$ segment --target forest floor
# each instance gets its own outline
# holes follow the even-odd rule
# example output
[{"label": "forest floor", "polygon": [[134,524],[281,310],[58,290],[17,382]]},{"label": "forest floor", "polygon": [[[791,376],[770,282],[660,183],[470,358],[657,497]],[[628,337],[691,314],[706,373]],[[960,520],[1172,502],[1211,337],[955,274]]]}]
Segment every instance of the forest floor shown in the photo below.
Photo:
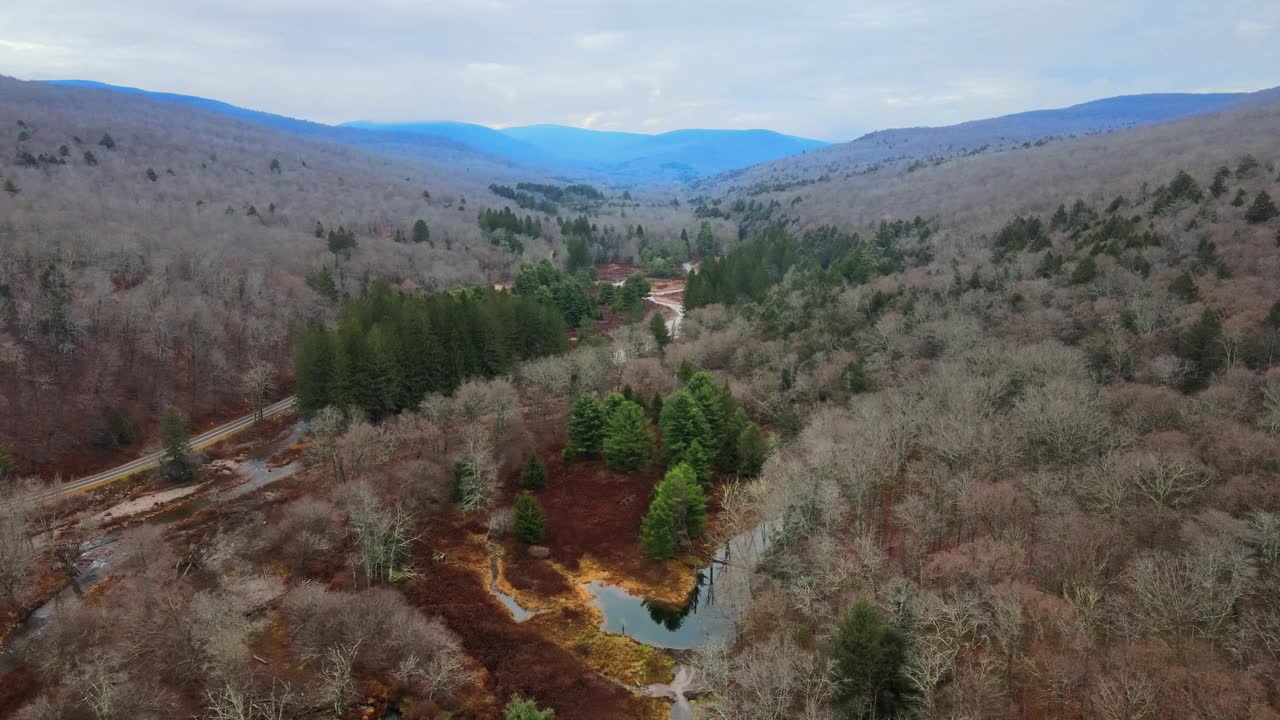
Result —
[{"label": "forest floor", "polygon": [[[553,447],[541,452],[548,469],[547,486],[537,494],[545,512],[547,558],[536,558],[512,538],[490,544],[482,519],[448,507],[424,519],[424,539],[415,550],[414,577],[394,586],[427,615],[438,615],[459,638],[473,668],[477,685],[458,694],[448,705],[456,718],[499,719],[503,705],[515,693],[554,707],[562,720],[658,719],[668,717],[669,702],[637,693],[639,686],[670,681],[676,666],[670,653],[601,630],[602,617],[583,585],[596,579],[654,599],[680,604],[693,586],[699,561],[694,555],[660,564],[650,561],[639,548],[639,528],[660,471],[653,467],[628,475],[609,470],[599,458],[565,464]],[[73,513],[59,520],[67,528],[88,517],[96,517],[98,532],[126,527],[237,485],[234,464],[254,456],[275,467],[297,458],[304,448],[297,444],[279,448],[292,420],[272,419],[210,450],[211,460],[200,483],[177,487],[159,482],[153,471],[109,489],[75,497]],[[314,468],[229,502],[215,503],[169,523],[167,535],[181,556],[195,556],[215,533],[255,530],[235,526],[260,512],[271,525],[289,500],[324,492],[329,482],[324,468]],[[361,691],[382,712],[394,701],[404,717],[434,717],[439,708],[429,702],[395,697],[388,684],[369,678]],[[357,585],[343,556],[310,568],[304,575],[336,589],[352,589]],[[25,665],[0,678],[0,697],[28,697],[40,683]],[[491,592],[491,553],[499,553],[497,587],[536,615],[519,623]],[[264,658],[287,654],[277,617],[256,644]],[[42,570],[48,597],[66,584],[66,574],[52,564]],[[517,492],[516,477],[508,477],[500,501],[509,504]],[[264,572],[280,575],[282,570],[264,558]]]}]

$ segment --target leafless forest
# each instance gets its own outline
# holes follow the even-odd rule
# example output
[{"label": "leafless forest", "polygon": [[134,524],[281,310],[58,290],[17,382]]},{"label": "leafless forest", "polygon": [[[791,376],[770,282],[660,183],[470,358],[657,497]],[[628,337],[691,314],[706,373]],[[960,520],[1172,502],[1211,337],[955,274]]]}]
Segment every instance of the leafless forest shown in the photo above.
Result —
[{"label": "leafless forest", "polygon": [[[340,294],[358,293],[376,277],[391,275],[412,288],[437,289],[508,281],[516,264],[552,256],[562,244],[553,220],[543,240],[526,240],[519,255],[491,243],[475,222],[477,212],[506,202],[488,190],[488,184],[535,180],[499,163],[442,154],[437,164],[410,161],[295,137],[203,110],[92,89],[58,87],[0,78],[0,124],[6,134],[0,176],[0,324],[0,442],[12,443],[23,468],[74,474],[97,466],[118,443],[104,436],[123,419],[143,437],[165,401],[177,402],[198,424],[244,409],[244,377],[256,364],[271,369],[280,396],[288,388],[295,330],[301,323],[333,317],[337,306],[306,286],[305,275],[320,266],[331,269]],[[692,215],[671,207],[672,191],[636,189],[636,201],[616,199],[591,219],[600,226],[643,225],[655,241],[671,241],[698,228]],[[324,234],[339,227],[352,231],[358,246],[342,257],[330,253]],[[429,227],[429,242],[399,244],[419,218]],[[620,260],[638,252],[636,241],[625,237],[615,248]]]}]

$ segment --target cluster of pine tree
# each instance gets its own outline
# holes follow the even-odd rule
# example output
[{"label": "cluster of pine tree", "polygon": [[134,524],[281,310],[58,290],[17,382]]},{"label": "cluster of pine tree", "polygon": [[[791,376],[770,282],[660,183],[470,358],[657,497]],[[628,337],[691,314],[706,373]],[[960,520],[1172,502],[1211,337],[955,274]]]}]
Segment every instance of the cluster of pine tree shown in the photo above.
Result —
[{"label": "cluster of pine tree", "polygon": [[[932,233],[931,225],[919,216],[910,221],[881,222],[869,239],[831,227],[820,227],[806,233],[799,241],[777,225],[772,225],[736,247],[722,258],[706,258],[696,272],[690,273],[685,294],[685,306],[690,309],[712,304],[732,304],[762,301],[771,287],[779,282],[794,267],[801,268],[817,285],[829,285],[833,283],[863,284],[877,277],[899,272],[910,264],[923,265],[933,258],[927,242]],[[906,241],[914,237],[917,243],[908,246]]]},{"label": "cluster of pine tree", "polygon": [[654,455],[653,418],[657,416],[663,439],[660,457],[669,471],[654,491],[642,530],[642,546],[654,559],[665,559],[688,546],[690,539],[700,534],[705,522],[705,487],[709,485],[713,471],[750,476],[759,474],[769,447],[761,429],[746,418],[727,385],[717,385],[709,372],[695,372],[686,364],[680,369],[685,386],[664,401],[656,394],[649,406],[628,387],[621,393],[612,393],[602,401],[590,393],[578,397],[571,410],[563,456],[566,462],[602,453],[607,464],[616,471],[631,472],[647,465]]},{"label": "cluster of pine tree", "polygon": [[465,289],[450,293],[411,295],[396,293],[384,279],[373,284],[365,297],[349,302],[336,329],[312,328],[302,334],[296,357],[296,381],[299,409],[305,418],[327,406],[359,410],[372,420],[415,406],[429,393],[454,391],[467,377],[493,377],[508,372],[516,362],[567,350],[566,323],[557,309],[536,299],[487,288]]},{"label": "cluster of pine tree", "polygon": [[550,215],[558,215],[559,207],[553,202],[546,200],[540,200],[525,192],[519,192],[509,186],[495,184],[491,184],[488,189],[493,193],[516,202],[520,208],[534,210]]},{"label": "cluster of pine tree", "polygon": [[603,452],[606,462],[611,468],[624,472],[631,472],[647,465],[653,457],[654,438],[649,416],[643,403],[628,387],[621,393],[611,393],[602,401],[590,394],[584,394],[575,401],[569,420],[568,439],[563,455],[566,462]]},{"label": "cluster of pine tree", "polygon": [[634,273],[625,279],[621,286],[616,286],[610,283],[602,283],[599,288],[598,299],[600,304],[609,306],[616,311],[630,315],[643,312],[644,306],[644,298],[648,296],[651,291],[651,285],[642,273]]},{"label": "cluster of pine tree", "polygon": [[511,291],[520,296],[533,298],[545,304],[553,305],[558,308],[567,325],[576,327],[584,317],[592,317],[594,313],[592,301],[587,289],[587,283],[585,279],[569,275],[554,267],[549,260],[545,259],[536,264],[522,263],[515,277]]},{"label": "cluster of pine tree", "polygon": [[543,231],[541,220],[528,215],[522,219],[506,206],[501,210],[483,209],[478,215],[478,223],[481,229],[490,232],[504,230],[516,235],[522,235],[533,238],[542,238]]},{"label": "cluster of pine tree", "polygon": [[756,425],[748,420],[734,398],[727,384],[717,386],[710,374],[704,371],[690,374],[690,368],[686,365],[681,368],[687,384],[669,397],[663,404],[659,418],[659,425],[663,439],[662,460],[668,468],[684,463],[691,468],[700,483],[708,485],[713,470],[750,476],[758,474],[767,447],[762,433]]}]

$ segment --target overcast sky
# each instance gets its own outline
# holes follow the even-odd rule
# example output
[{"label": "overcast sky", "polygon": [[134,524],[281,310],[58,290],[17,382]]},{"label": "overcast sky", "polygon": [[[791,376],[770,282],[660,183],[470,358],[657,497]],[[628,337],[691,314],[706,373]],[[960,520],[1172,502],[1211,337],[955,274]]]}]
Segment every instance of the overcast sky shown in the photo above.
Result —
[{"label": "overcast sky", "polygon": [[454,120],[497,126],[544,123],[647,132],[686,128],[764,128],[827,140],[848,140],[870,130],[915,125],[938,125],[1131,93],[1253,90],[1280,85],[1280,0],[1142,0],[943,0],[922,2],[703,0],[537,0],[13,0],[0,3],[0,73],[27,79],[85,79],[216,98],[241,106],[324,122]]}]

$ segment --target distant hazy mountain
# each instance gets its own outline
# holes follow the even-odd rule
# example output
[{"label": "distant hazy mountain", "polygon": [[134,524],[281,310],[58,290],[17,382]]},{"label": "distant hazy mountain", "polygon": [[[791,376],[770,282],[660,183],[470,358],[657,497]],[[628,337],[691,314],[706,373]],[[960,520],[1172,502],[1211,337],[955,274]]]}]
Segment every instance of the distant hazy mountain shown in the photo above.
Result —
[{"label": "distant hazy mountain", "polygon": [[498,129],[458,122],[378,123],[363,121],[333,126],[251,110],[204,98],[73,80],[54,84],[94,87],[197,106],[298,135],[326,139],[379,152],[441,162],[472,164],[495,163],[569,175],[605,176],[628,182],[690,181],[724,173],[743,176],[769,175],[808,175],[906,157],[927,157],[1017,145],[1047,138],[1090,134],[1150,124],[1218,110],[1241,98],[1244,94],[1155,94],[1115,97],[1054,110],[1040,110],[943,127],[921,127],[876,131],[849,143],[833,145],[765,130],[680,130],[655,135],[594,130],[556,125],[536,125]]},{"label": "distant hazy mountain", "polygon": [[358,129],[370,132],[386,132],[438,137],[465,144],[477,150],[524,164],[545,165],[558,164],[558,158],[534,145],[500,131],[482,125],[450,121],[407,123],[377,123],[366,121],[357,121],[344,124],[338,127]]},{"label": "distant hazy mountain", "polygon": [[430,123],[384,124],[357,121],[344,126],[372,130],[434,134],[466,142],[479,149],[515,160],[582,171],[592,171],[635,180],[687,180],[798,154],[825,146],[824,142],[789,136],[766,130],[680,130],[656,135],[594,130],[556,125],[536,125],[494,130],[482,126],[459,123]]},{"label": "distant hazy mountain", "polygon": [[84,80],[48,81],[53,85],[102,89],[119,93],[140,95],[156,100],[181,103],[213,111],[270,128],[300,136],[328,140],[369,150],[411,158],[451,164],[475,162],[509,164],[513,161],[501,152],[489,152],[472,144],[443,133],[402,132],[364,129],[358,127],[334,126],[242,108],[223,102],[195,96],[151,91]]}]

